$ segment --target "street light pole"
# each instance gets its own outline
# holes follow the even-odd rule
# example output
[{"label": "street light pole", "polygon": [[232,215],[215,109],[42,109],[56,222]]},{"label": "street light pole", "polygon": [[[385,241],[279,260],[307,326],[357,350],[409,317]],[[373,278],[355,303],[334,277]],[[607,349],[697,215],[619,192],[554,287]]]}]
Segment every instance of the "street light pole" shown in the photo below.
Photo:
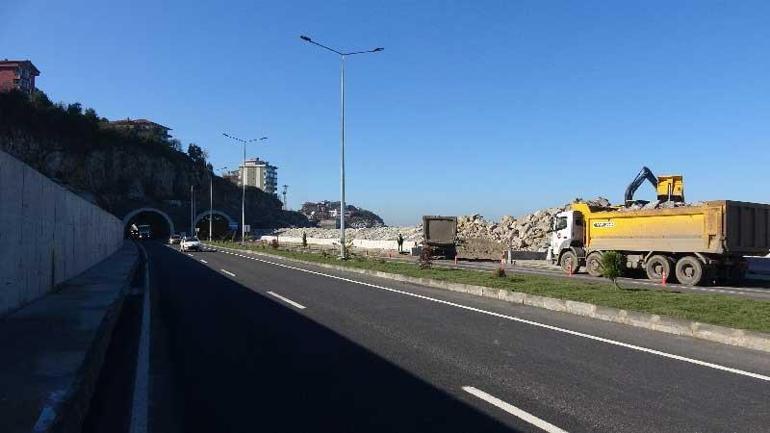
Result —
[{"label": "street light pole", "polygon": [[262,141],[267,139],[269,137],[263,137],[246,140],[223,133],[224,136],[239,142],[243,143],[243,160],[241,168],[242,197],[242,204],[241,227],[241,244],[243,244],[245,240],[245,202],[246,180],[246,170],[245,166],[246,158],[246,144],[256,141]]},{"label": "street light pole", "polygon": [[344,52],[334,49],[312,40],[310,37],[302,35],[300,39],[334,53],[340,56],[341,65],[340,74],[340,84],[341,106],[340,112],[341,136],[341,149],[340,190],[341,194],[340,207],[340,259],[347,259],[347,254],[345,242],[345,211],[346,207],[345,202],[345,60],[347,56],[359,54],[374,53],[382,51],[385,49],[380,47],[369,50],[350,52]]}]

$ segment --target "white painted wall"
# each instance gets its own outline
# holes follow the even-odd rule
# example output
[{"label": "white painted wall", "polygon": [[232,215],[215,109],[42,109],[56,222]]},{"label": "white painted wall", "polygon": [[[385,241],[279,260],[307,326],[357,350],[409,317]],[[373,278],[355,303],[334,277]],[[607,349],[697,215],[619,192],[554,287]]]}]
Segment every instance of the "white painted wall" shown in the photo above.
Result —
[{"label": "white painted wall", "polygon": [[[358,248],[365,249],[397,250],[398,246],[396,240],[377,240],[353,239],[353,246]],[[314,238],[308,237],[306,242],[310,245],[334,246],[339,244],[339,240],[337,239]],[[263,236],[259,239],[269,242],[278,237],[279,243],[292,243],[301,244],[302,240],[301,237],[267,236]],[[416,243],[413,241],[406,241],[405,239],[403,246],[404,250],[408,250]]]},{"label": "white painted wall", "polygon": [[57,184],[14,157],[0,151],[0,317],[41,296],[53,289],[56,285],[77,275],[116,251],[123,244],[123,224],[118,218]]}]

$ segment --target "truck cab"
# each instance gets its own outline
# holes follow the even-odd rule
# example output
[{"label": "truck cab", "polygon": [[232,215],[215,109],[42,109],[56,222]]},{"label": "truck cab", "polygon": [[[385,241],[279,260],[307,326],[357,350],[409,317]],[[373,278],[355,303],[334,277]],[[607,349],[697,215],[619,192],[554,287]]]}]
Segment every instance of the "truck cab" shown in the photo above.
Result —
[{"label": "truck cab", "polygon": [[583,263],[585,256],[584,244],[585,234],[585,221],[583,215],[578,211],[569,209],[555,215],[551,231],[551,236],[548,255],[552,263],[558,263],[567,273],[575,273]]}]

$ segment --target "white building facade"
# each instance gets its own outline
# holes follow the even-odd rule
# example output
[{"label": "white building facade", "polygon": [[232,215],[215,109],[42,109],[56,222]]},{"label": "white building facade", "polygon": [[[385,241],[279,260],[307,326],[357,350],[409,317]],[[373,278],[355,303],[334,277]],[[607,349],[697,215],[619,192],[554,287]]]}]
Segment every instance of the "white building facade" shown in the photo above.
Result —
[{"label": "white building facade", "polygon": [[256,158],[246,160],[244,164],[239,171],[242,183],[244,174],[246,185],[256,187],[269,194],[276,194],[277,190],[277,167],[272,165],[265,161]]}]

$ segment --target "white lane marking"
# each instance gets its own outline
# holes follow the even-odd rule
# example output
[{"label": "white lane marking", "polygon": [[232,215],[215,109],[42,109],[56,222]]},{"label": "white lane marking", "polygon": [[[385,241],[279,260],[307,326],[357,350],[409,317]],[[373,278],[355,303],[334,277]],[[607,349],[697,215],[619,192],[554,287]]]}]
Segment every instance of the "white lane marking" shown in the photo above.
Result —
[{"label": "white lane marking", "polygon": [[228,271],[224,269],[220,269],[221,271],[222,272],[232,277],[236,277],[236,275],[235,274]]},{"label": "white lane marking", "polygon": [[770,382],[770,376],[699,360],[665,352],[645,347],[567,329],[539,322],[494,312],[405,291],[386,287],[302,268],[233,253],[226,253],[276,266],[316,275],[348,282],[391,292],[446,305],[495,317],[542,328],[583,338],[663,357],[714,369]]},{"label": "white lane marking", "polygon": [[200,262],[204,263],[205,264],[209,263],[205,260],[201,259],[200,258]]},{"label": "white lane marking", "polygon": [[187,253],[188,256],[193,257],[194,257],[193,254],[189,253]]},{"label": "white lane marking", "polygon": [[150,335],[151,316],[150,305],[150,264],[145,248],[140,245],[145,261],[144,289],[140,341],[137,355],[134,390],[130,426],[130,433],[145,433],[148,431],[149,377]]},{"label": "white lane marking", "polygon": [[306,307],[300,304],[280,295],[274,292],[270,291],[267,292],[267,293],[299,309],[305,309]]},{"label": "white lane marking", "polygon": [[474,387],[468,386],[463,386],[462,389],[467,392],[509,413],[549,433],[568,433],[568,432],[533,415],[510,404]]}]

